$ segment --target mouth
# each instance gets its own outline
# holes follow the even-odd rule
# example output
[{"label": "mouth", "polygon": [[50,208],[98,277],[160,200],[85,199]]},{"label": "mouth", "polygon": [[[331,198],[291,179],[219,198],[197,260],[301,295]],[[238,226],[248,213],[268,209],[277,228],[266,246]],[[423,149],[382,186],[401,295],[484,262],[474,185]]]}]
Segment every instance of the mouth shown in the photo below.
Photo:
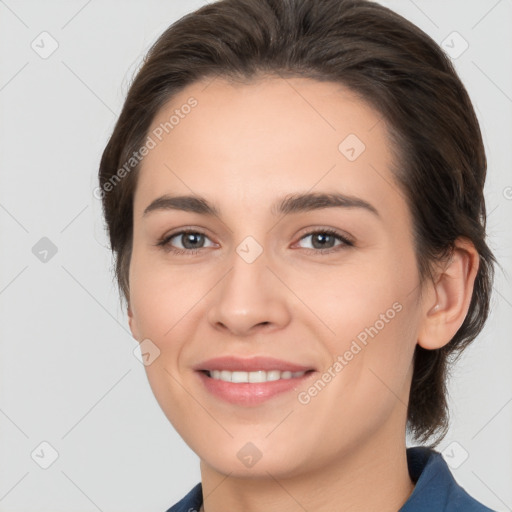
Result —
[{"label": "mouth", "polygon": [[208,360],[195,366],[195,370],[205,391],[211,396],[234,405],[245,406],[255,406],[279,396],[293,398],[292,392],[305,385],[317,372],[315,368],[263,356],[248,358],[228,356]]},{"label": "mouth", "polygon": [[310,370],[293,372],[288,370],[284,371],[278,370],[235,371],[223,370],[201,370],[207,377],[216,380],[233,383],[262,383],[280,380],[296,379],[300,378],[309,373],[315,371],[311,368]]}]

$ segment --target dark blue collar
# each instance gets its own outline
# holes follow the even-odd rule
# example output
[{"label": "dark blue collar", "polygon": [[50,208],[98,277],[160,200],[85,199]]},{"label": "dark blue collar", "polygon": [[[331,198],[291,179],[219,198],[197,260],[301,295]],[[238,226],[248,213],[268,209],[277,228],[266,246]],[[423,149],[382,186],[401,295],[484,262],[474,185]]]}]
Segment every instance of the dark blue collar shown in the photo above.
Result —
[{"label": "dark blue collar", "polygon": [[457,483],[452,475],[446,462],[440,453],[426,447],[418,446],[407,449],[407,459],[410,478],[416,484],[412,494],[399,512],[429,512],[433,511],[454,512],[494,512],[473,498]]},{"label": "dark blue collar", "polygon": [[[474,499],[461,487],[457,483],[453,477],[441,453],[425,447],[418,446],[407,449],[407,460],[410,477],[415,484],[413,492],[405,504],[398,512],[495,512]],[[185,497],[166,512],[198,512],[203,502],[202,493],[202,486],[199,482]]]}]

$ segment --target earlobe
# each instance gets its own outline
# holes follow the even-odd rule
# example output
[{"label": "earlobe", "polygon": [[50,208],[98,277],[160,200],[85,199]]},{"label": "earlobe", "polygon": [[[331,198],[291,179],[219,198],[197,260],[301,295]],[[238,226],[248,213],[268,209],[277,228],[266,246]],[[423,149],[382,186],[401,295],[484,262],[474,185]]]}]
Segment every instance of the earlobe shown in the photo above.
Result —
[{"label": "earlobe", "polygon": [[456,240],[454,249],[449,261],[441,267],[436,282],[431,284],[432,289],[428,299],[424,304],[424,311],[418,335],[418,344],[424,348],[430,350],[441,348],[451,340],[463,323],[468,311],[473,292],[474,284],[479,264],[479,256],[474,246],[469,240],[460,238]]}]

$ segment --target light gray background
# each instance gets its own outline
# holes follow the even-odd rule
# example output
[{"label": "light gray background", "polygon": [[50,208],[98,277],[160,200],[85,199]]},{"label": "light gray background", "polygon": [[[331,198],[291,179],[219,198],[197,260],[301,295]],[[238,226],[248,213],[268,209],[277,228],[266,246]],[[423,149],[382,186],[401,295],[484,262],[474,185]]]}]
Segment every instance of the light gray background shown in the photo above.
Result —
[{"label": "light gray background", "polygon": [[[111,259],[101,217],[100,202],[93,197],[99,158],[120,110],[130,81],[148,47],[172,21],[206,3],[202,1],[98,1],[26,1],[0,0],[0,228],[1,232],[0,277],[1,354],[0,363],[0,511],[115,511],[134,512],[166,510],[200,480],[198,458],[184,443],[165,418],[151,392],[143,367],[132,353],[137,345],[130,335],[113,280]],[[512,118],[512,0],[396,0],[383,2],[420,26],[439,43],[445,40],[455,55],[465,42],[452,32],[457,31],[470,47],[453,61],[476,106],[486,145],[490,172],[486,188],[490,244],[505,271],[498,269],[491,316],[483,333],[461,360],[450,384],[452,420],[450,432],[437,450],[447,453],[455,477],[473,496],[498,511],[512,511],[512,346],[511,341],[512,295],[510,277],[512,251],[512,185],[511,162]],[[50,238],[58,252],[44,263],[31,250],[42,237]],[[32,42],[48,52],[52,40],[39,35],[46,30],[59,45],[53,54],[43,59],[31,46]],[[58,457],[48,469],[40,468],[53,454],[44,441],[58,451]]]}]

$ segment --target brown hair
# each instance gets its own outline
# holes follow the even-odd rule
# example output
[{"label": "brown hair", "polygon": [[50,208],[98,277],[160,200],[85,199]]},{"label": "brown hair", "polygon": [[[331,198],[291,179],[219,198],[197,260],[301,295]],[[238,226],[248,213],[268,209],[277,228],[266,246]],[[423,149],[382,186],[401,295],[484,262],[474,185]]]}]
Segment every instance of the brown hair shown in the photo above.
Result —
[{"label": "brown hair", "polygon": [[129,305],[129,270],[133,232],[133,202],[138,164],[127,170],[125,164],[143,144],[155,115],[163,105],[186,86],[201,79],[219,76],[229,79],[247,81],[266,75],[295,76],[340,83],[351,89],[381,114],[387,125],[398,160],[394,175],[413,215],[416,256],[421,280],[432,277],[432,264],[449,255],[458,236],[472,240],[481,258],[469,310],[463,324],[450,342],[438,350],[426,350],[416,345],[407,420],[409,432],[422,443],[436,434],[439,438],[429,445],[435,447],[448,431],[448,411],[446,381],[450,366],[481,330],[488,315],[495,259],[485,240],[486,211],[483,191],[486,172],[486,158],[479,125],[471,102],[449,59],[429,36],[403,17],[376,3],[364,0],[221,0],[190,13],[171,25],[152,46],[131,86],[119,118],[102,156],[99,172],[99,186],[112,250],[115,255],[115,272],[122,295]]}]

